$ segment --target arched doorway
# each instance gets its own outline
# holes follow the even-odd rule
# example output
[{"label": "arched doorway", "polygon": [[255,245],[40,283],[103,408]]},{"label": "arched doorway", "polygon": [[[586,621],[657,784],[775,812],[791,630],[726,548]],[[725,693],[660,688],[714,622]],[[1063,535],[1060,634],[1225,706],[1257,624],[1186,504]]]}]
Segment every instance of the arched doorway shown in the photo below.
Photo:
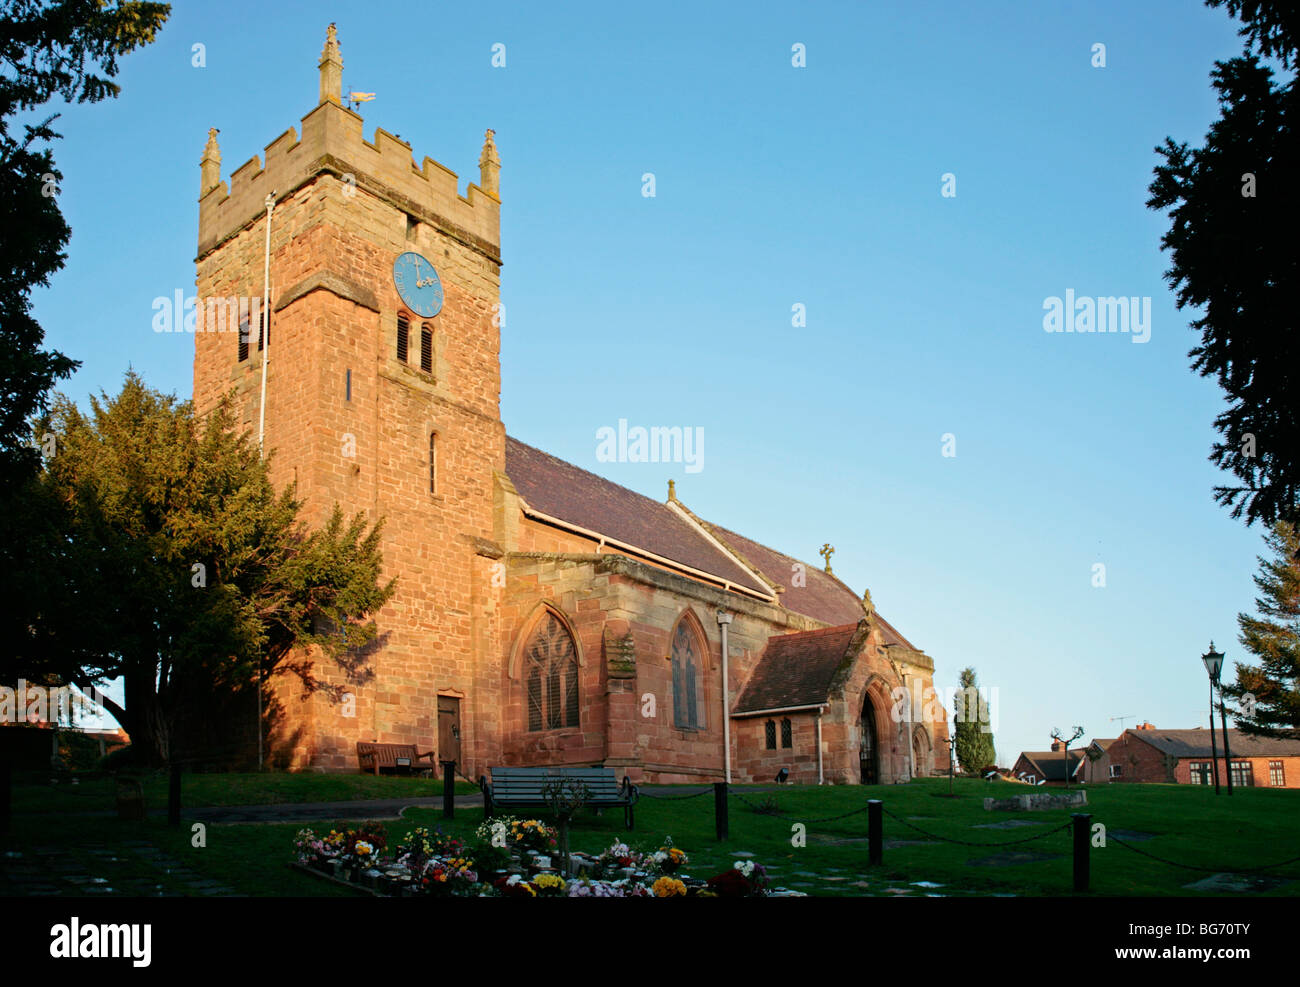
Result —
[{"label": "arched doorway", "polygon": [[913,767],[915,777],[929,777],[932,766],[931,750],[928,737],[923,728],[917,728],[913,740]]},{"label": "arched doorway", "polygon": [[860,756],[861,784],[877,784],[880,778],[879,745],[875,714],[873,704],[869,695],[864,698],[860,722],[861,743]]}]

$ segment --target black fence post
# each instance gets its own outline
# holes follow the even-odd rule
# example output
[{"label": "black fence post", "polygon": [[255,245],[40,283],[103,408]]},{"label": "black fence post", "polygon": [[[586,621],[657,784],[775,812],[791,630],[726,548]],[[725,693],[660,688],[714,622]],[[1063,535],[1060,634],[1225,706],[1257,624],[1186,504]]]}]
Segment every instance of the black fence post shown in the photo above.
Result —
[{"label": "black fence post", "polygon": [[882,833],[883,829],[882,808],[882,801],[877,799],[868,800],[868,827],[869,861],[870,865],[880,865],[882,861]]},{"label": "black fence post", "polygon": [[728,784],[724,782],[714,783],[716,836],[718,841],[722,842],[729,839],[728,805]]},{"label": "black fence post", "polygon": [[169,775],[167,820],[169,826],[179,826],[181,821],[181,778],[182,774],[179,762],[173,761],[170,765]]},{"label": "black fence post", "polygon": [[1071,815],[1073,820],[1073,875],[1075,892],[1085,892],[1089,890],[1090,878],[1090,848],[1091,814],[1075,813]]},{"label": "black fence post", "polygon": [[444,770],[443,793],[443,817],[447,819],[454,819],[454,808],[455,786],[454,771],[456,762],[452,760],[443,760],[442,763]]}]

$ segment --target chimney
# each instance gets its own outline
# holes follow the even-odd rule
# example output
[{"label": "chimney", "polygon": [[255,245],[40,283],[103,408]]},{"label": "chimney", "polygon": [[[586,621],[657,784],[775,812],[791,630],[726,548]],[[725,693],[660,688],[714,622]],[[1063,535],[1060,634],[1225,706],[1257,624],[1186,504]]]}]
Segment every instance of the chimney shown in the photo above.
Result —
[{"label": "chimney", "polygon": [[1060,752],[1066,750],[1064,741],[1053,739],[1050,749],[1053,752]]}]

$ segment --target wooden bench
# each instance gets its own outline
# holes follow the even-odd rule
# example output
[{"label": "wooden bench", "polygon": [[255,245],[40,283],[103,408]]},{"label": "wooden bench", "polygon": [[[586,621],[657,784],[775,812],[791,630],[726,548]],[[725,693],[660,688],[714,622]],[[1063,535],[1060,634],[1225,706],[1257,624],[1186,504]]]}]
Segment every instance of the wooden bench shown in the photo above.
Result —
[{"label": "wooden bench", "polygon": [[362,771],[372,771],[377,776],[383,768],[396,772],[405,770],[414,771],[435,770],[434,752],[418,753],[416,745],[358,742],[356,746],[359,765]]},{"label": "wooden bench", "polygon": [[583,806],[599,809],[610,807],[624,807],[626,828],[631,831],[634,827],[634,805],[638,798],[638,790],[626,775],[619,783],[613,769],[600,767],[502,767],[490,768],[491,782],[485,776],[480,778],[480,787],[483,793],[485,818],[492,816],[496,808],[533,807],[550,807],[546,787],[549,780],[560,777],[580,782],[588,794]]}]

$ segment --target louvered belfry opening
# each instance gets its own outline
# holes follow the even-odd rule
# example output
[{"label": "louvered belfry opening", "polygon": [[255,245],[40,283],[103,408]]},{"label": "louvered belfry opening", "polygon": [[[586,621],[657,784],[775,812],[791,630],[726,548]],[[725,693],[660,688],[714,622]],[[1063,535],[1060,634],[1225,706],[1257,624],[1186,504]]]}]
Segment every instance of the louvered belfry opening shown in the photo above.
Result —
[{"label": "louvered belfry opening", "polygon": [[408,362],[409,332],[409,318],[404,314],[397,315],[397,336],[396,353],[397,359],[404,363]]}]

